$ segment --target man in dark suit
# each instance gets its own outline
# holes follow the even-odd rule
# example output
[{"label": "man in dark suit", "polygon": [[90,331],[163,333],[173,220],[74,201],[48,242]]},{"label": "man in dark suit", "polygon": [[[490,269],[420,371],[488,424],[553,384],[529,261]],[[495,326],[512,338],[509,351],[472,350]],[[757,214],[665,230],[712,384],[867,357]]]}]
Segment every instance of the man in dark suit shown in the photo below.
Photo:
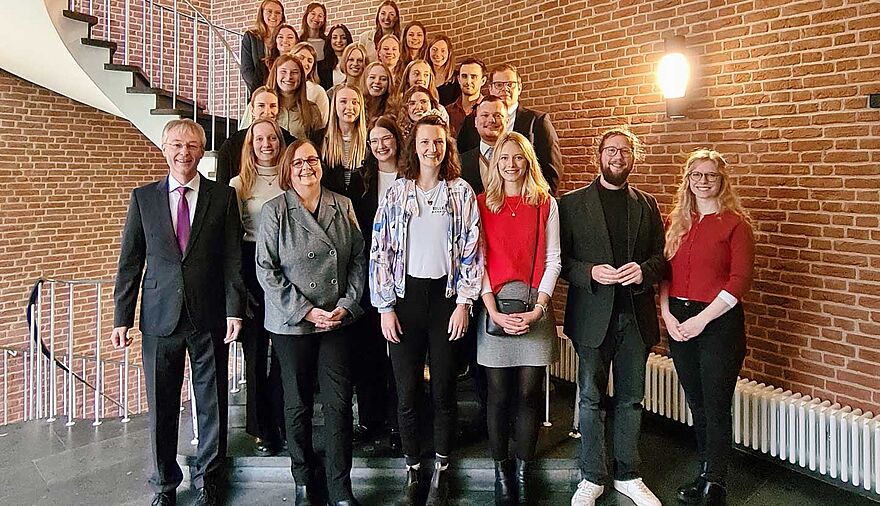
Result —
[{"label": "man in dark suit", "polygon": [[570,283],[563,331],[571,339],[579,358],[578,370],[581,443],[580,464],[582,479],[572,499],[571,506],[592,506],[604,490],[604,483],[609,479],[605,447],[605,409],[609,372],[613,362],[613,483],[616,490],[628,496],[639,506],[660,506],[660,502],[642,481],[638,468],[638,447],[648,349],[659,341],[654,285],[660,281],[665,267],[663,225],[655,198],[628,185],[627,178],[641,152],[638,138],[626,128],[609,130],[599,140],[595,156],[601,174],[590,186],[566,194],[560,201],[562,264],[561,276]]},{"label": "man in dark suit", "polygon": [[480,140],[478,146],[460,155],[460,159],[462,170],[461,177],[470,184],[476,194],[484,193],[484,184],[483,179],[493,153],[495,144],[500,136],[507,128],[507,110],[502,100],[494,96],[487,96],[476,108],[475,124]]},{"label": "man in dark suit", "polygon": [[196,167],[204,152],[205,134],[201,126],[189,119],[169,121],[162,134],[162,149],[170,169],[168,177],[133,190],[123,234],[115,290],[115,321],[111,339],[114,347],[121,348],[133,343],[127,332],[133,326],[137,296],[142,284],[140,327],[143,337],[143,359],[147,391],[154,469],[149,482],[155,493],[152,505],[176,505],[176,487],[182,482],[182,473],[176,461],[180,397],[183,378],[185,354],[189,352],[191,374],[198,415],[199,441],[196,467],[192,474],[192,482],[199,491],[197,504],[207,506],[219,503],[218,479],[225,458],[227,417],[227,344],[235,340],[240,330],[243,313],[244,289],[240,271],[240,244],[242,233],[237,200],[233,189],[213,182],[199,175]]},{"label": "man in dark suit", "polygon": [[[522,88],[522,82],[515,67],[509,64],[504,64],[492,69],[489,92],[503,101],[508,111],[508,127],[526,137],[533,145],[544,176],[551,188],[551,192],[555,194],[563,174],[562,158],[558,136],[548,114],[519,106],[519,99]],[[469,115],[462,125],[457,138],[457,146],[460,153],[464,153],[478,146],[480,140],[475,125],[475,115]]]}]

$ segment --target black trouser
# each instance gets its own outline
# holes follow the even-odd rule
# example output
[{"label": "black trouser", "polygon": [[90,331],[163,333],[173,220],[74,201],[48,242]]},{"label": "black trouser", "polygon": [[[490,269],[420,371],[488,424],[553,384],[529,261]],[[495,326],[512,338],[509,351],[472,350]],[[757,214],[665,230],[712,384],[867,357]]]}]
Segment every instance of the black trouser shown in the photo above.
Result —
[{"label": "black trouser", "polygon": [[445,298],[446,278],[431,280],[406,276],[405,297],[398,300],[395,308],[403,333],[398,344],[391,344],[390,350],[398,394],[398,419],[400,427],[402,445],[408,466],[419,463],[422,449],[419,439],[419,420],[425,415],[419,412],[420,398],[423,391],[423,373],[427,351],[434,413],[433,427],[434,451],[447,457],[452,447],[452,438],[455,433],[456,409],[456,359],[457,343],[449,340],[448,328],[449,320],[456,305],[454,299]]},{"label": "black trouser", "polygon": [[[385,341],[381,331],[379,315],[376,309],[371,306],[366,308],[364,314],[354,325],[357,329],[358,338],[353,341],[353,353],[357,359],[353,361],[354,387],[357,399],[359,424],[371,429],[379,429],[385,426],[388,413],[390,390],[393,386],[393,378],[389,378],[390,364]],[[396,422],[392,421],[390,425],[396,428]],[[389,379],[392,383],[389,388]],[[396,414],[392,417],[396,420]]]},{"label": "black trouser", "polygon": [[639,460],[638,445],[643,407],[641,403],[644,397],[645,372],[648,350],[641,336],[634,315],[627,313],[612,315],[605,338],[597,349],[578,344],[574,345],[579,358],[578,371],[581,444],[579,462],[583,478],[598,484],[604,484],[608,478],[605,443],[605,420],[609,371],[613,361],[613,376],[614,396],[610,399],[614,409],[614,423],[612,435],[614,470],[614,479],[624,481],[640,477],[638,469]]},{"label": "black trouser", "polygon": [[534,460],[538,435],[541,404],[540,397],[545,367],[522,366],[501,368],[485,367],[488,384],[488,395],[487,418],[490,450],[494,460],[506,460],[509,455],[508,443],[510,435],[510,426],[513,419],[515,438],[515,456],[522,460],[529,461]]},{"label": "black trouser", "polygon": [[190,480],[196,488],[200,488],[221,471],[226,454],[227,412],[227,369],[228,347],[223,342],[226,328],[219,328],[212,331],[198,331],[192,327],[185,306],[181,312],[180,322],[170,336],[143,335],[143,361],[149,410],[149,421],[151,436],[151,450],[154,467],[149,483],[154,492],[173,491],[181,484],[183,476],[177,461],[177,450],[182,382],[183,382],[185,355],[189,353],[192,385],[195,398],[199,436],[196,465]]},{"label": "black trouser", "polygon": [[292,475],[297,485],[310,485],[309,475],[315,469],[316,457],[312,444],[312,423],[316,381],[321,397],[325,422],[324,433],[326,444],[325,468],[327,485],[332,503],[351,498],[352,432],[352,413],[351,348],[353,336],[348,326],[336,330],[305,335],[285,335],[271,334],[272,342],[280,360],[284,392],[287,433]]},{"label": "black trouser", "polygon": [[[485,427],[487,415],[487,375],[486,368],[477,362],[477,331],[476,327],[479,322],[478,318],[474,317],[469,320],[468,328],[462,339],[462,344],[466,349],[464,355],[466,360],[466,364],[471,370],[471,375],[473,379],[475,392],[479,406],[479,410],[475,421]],[[472,314],[477,315],[482,309],[482,303],[479,299],[473,303]]]},{"label": "black trouser", "polygon": [[277,355],[273,348],[270,359],[269,355],[270,333],[264,329],[265,302],[263,290],[256,277],[255,254],[255,242],[242,241],[242,271],[243,279],[249,295],[248,306],[253,316],[245,318],[242,333],[239,339],[243,346],[245,362],[247,389],[246,412],[246,430],[252,436],[261,438],[275,444],[280,443],[284,436],[283,388]]},{"label": "black trouser", "polygon": [[[743,307],[739,304],[726,313],[708,324],[699,336],[683,343],[669,338],[669,347],[679,379],[692,413],[697,442],[698,455],[707,466],[706,475],[709,481],[723,482],[726,476],[732,437],[732,399],[738,375],[746,353],[746,342]],[[705,308],[708,304],[669,298],[670,311],[680,323],[696,315]]]}]

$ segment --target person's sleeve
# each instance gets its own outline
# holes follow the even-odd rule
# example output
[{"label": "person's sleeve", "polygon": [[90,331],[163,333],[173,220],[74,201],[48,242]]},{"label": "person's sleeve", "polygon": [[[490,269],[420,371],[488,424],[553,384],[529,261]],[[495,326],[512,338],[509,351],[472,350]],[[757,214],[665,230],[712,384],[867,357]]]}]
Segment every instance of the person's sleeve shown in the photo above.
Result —
[{"label": "person's sleeve", "polygon": [[574,227],[583,226],[583,223],[576,223],[573,219],[571,205],[574,205],[566,196],[560,200],[560,235],[561,267],[560,276],[572,285],[586,290],[590,293],[595,293],[595,286],[590,272],[595,264],[580,260],[573,254],[576,247],[574,236]]},{"label": "person's sleeve", "polygon": [[132,191],[131,197],[122,236],[120,254],[118,264],[114,296],[115,301],[114,316],[114,327],[124,326],[133,328],[138,293],[145,263],[146,251],[146,243],[142,220],[136,191]]},{"label": "person's sleeve", "polygon": [[643,278],[642,283],[638,285],[633,285],[633,293],[637,294],[645,291],[662,280],[666,278],[667,262],[664,254],[665,240],[665,232],[662,220],[657,203],[655,198],[649,195],[643,194],[649,207],[650,217],[649,228],[649,237],[651,242],[650,249],[650,253],[647,259],[640,264]]},{"label": "person's sleeve", "polygon": [[482,251],[480,244],[480,216],[476,198],[470,186],[464,184],[465,197],[462,207],[462,232],[466,234],[463,247],[460,253],[460,276],[456,286],[457,304],[471,304],[480,296],[482,285],[484,266]]},{"label": "person's sleeve", "polygon": [[394,253],[392,249],[392,242],[390,226],[391,213],[389,206],[388,194],[394,194],[393,186],[381,200],[373,224],[372,237],[369,255],[369,284],[371,304],[381,313],[393,311],[396,301],[393,272]]},{"label": "person's sleeve", "polygon": [[555,195],[559,186],[563,173],[563,164],[558,135],[551,121],[549,114],[543,114],[536,122],[534,128],[534,145],[539,162],[541,166],[543,175],[549,184],[551,189],[551,193]]},{"label": "person's sleeve", "polygon": [[550,209],[547,222],[545,228],[545,245],[546,249],[544,271],[537,291],[552,295],[561,270],[561,254],[559,229],[560,227],[558,205],[554,198],[550,197]]},{"label": "person's sleeve", "polygon": [[231,318],[242,318],[245,314],[246,291],[242,277],[241,256],[241,244],[243,233],[241,222],[239,203],[235,191],[231,188],[225,187],[226,193],[224,250],[223,255],[224,277],[226,296],[226,317]]},{"label": "person's sleeve", "polygon": [[217,154],[217,161],[215,171],[215,181],[223,185],[228,185],[231,179],[231,169],[232,157],[231,153],[232,149],[231,144],[232,144],[231,139],[226,139],[221,146]]},{"label": "person's sleeve", "polygon": [[[750,287],[753,276],[754,262],[754,237],[750,226],[745,220],[741,220],[733,229],[730,238],[730,275],[722,290],[737,300],[741,300]],[[731,303],[725,298],[725,302]]]},{"label": "person's sleeve", "polygon": [[252,32],[246,32],[241,39],[240,54],[242,79],[244,80],[249,90],[254,90],[264,84],[259,82],[259,78],[252,54],[252,45],[254,38]]},{"label": "person's sleeve", "polygon": [[337,306],[345,308],[353,318],[359,318],[363,312],[359,302],[363,294],[366,272],[366,260],[364,252],[364,239],[358,225],[357,219],[352,204],[348,201],[347,218],[351,224],[351,239],[352,249],[349,259],[346,291],[344,297],[339,299]]}]

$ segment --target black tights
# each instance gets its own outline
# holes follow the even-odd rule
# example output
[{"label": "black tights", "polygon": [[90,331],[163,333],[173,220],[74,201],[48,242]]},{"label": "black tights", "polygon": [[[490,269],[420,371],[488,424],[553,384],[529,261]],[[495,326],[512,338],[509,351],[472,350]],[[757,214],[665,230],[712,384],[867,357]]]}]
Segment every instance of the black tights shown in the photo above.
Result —
[{"label": "black tights", "polygon": [[508,444],[512,424],[514,426],[515,444],[515,454],[517,458],[527,461],[534,460],[538,435],[541,403],[540,399],[543,376],[546,368],[534,366],[498,368],[485,367],[488,383],[487,410],[487,420],[490,450],[494,460],[504,460],[509,457]]}]

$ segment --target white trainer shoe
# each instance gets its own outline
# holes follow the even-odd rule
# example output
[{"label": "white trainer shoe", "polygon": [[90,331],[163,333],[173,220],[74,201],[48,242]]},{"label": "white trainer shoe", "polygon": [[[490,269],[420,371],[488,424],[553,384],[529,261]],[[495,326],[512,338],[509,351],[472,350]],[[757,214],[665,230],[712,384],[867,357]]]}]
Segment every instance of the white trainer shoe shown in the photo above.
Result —
[{"label": "white trainer shoe", "polygon": [[662,506],[661,502],[644,483],[641,477],[630,480],[622,481],[614,480],[614,489],[630,498],[637,506]]},{"label": "white trainer shoe", "polygon": [[583,479],[578,485],[576,490],[571,499],[571,506],[594,506],[597,498],[601,496],[604,491],[604,486],[596,484],[585,479]]}]

